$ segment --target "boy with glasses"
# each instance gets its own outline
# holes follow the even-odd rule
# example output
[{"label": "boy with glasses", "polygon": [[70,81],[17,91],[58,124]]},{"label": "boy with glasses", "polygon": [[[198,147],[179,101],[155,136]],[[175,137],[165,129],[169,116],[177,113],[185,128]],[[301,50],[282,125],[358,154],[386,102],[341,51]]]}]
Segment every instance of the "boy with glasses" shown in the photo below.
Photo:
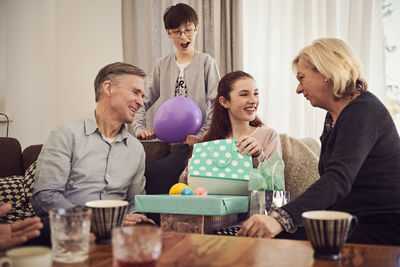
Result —
[{"label": "boy with glasses", "polygon": [[157,101],[158,107],[168,99],[177,96],[184,96],[189,97],[195,101],[200,107],[203,117],[203,121],[202,126],[197,135],[189,135],[184,143],[192,145],[198,141],[202,133],[208,128],[209,122],[209,116],[212,102],[216,95],[216,90],[220,77],[217,65],[214,59],[207,54],[196,51],[194,45],[199,29],[198,17],[194,9],[184,3],[180,3],[174,6],[171,6],[165,11],[163,19],[167,35],[173,43],[176,49],[174,53],[158,60],[152,72],[148,77],[144,101],[144,107],[139,110],[136,114],[134,122],[134,131],[136,136],[140,139],[152,139],[156,137],[153,129],[146,129],[146,111]]},{"label": "boy with glasses", "polygon": [[[208,129],[210,121],[211,106],[216,94],[220,75],[216,62],[210,55],[196,51],[194,45],[199,29],[198,17],[194,9],[182,2],[174,6],[170,6],[165,12],[163,16],[166,33],[176,48],[175,52],[158,60],[147,81],[143,107],[136,112],[133,127],[135,135],[141,140],[155,139],[154,129],[146,129],[146,111],[156,102],[158,107],[167,100],[176,96],[187,96],[196,102],[200,108],[203,118],[201,130],[195,135],[190,135],[186,138],[185,145],[179,145],[167,157],[149,162],[146,166],[146,193],[151,194],[159,194],[168,193],[171,186],[178,182],[179,176],[186,166],[186,161],[190,151],[189,147],[200,140],[201,134]],[[159,217],[155,216],[153,220],[158,221]],[[178,106],[175,112],[180,112]]]}]

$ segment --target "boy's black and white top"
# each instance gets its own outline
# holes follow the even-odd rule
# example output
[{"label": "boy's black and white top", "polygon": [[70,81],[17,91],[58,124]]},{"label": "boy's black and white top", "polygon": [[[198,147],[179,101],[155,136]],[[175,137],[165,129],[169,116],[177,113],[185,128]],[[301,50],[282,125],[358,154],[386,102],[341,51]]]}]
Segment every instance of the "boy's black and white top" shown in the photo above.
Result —
[{"label": "boy's black and white top", "polygon": [[179,69],[179,73],[176,81],[175,92],[175,96],[183,96],[187,97],[187,89],[184,77],[184,71],[185,67],[190,63],[186,63],[182,64],[177,63]]}]

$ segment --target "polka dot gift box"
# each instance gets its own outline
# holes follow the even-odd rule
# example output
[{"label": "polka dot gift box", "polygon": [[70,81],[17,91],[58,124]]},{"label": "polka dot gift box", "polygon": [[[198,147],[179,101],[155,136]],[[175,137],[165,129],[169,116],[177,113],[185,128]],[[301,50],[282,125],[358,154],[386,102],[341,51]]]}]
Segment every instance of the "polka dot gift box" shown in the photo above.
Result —
[{"label": "polka dot gift box", "polygon": [[199,143],[195,144],[193,149],[192,156],[189,162],[189,174],[188,183],[190,188],[204,187],[211,194],[242,195],[248,195],[248,187],[249,175],[252,168],[252,158],[248,155],[241,155],[237,149],[236,143],[238,139],[222,139],[212,141]]}]

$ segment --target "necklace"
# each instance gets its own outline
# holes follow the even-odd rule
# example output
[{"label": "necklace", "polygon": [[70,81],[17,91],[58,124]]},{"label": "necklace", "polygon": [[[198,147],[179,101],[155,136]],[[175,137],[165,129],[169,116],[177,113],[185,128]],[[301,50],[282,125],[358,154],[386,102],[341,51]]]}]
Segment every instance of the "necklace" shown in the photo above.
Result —
[{"label": "necklace", "polygon": [[325,124],[326,127],[328,131],[332,130],[334,128],[335,124],[335,123],[330,115],[327,119],[326,123]]},{"label": "necklace", "polygon": [[[335,122],[334,122],[332,117],[330,116],[329,116],[326,121],[325,125],[328,131],[332,130],[335,126]],[[360,88],[358,88],[348,97],[348,101],[346,105],[347,105],[358,96],[361,94]]]}]

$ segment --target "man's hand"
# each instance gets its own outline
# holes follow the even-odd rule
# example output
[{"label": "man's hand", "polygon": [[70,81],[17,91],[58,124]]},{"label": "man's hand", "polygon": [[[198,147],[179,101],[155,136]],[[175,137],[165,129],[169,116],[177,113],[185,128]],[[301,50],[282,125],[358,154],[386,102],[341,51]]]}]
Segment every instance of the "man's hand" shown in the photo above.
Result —
[{"label": "man's hand", "polygon": [[273,238],[278,234],[283,231],[283,228],[279,222],[274,218],[268,215],[257,214],[250,217],[242,226],[239,232],[238,231],[238,236],[260,237],[269,238]]},{"label": "man's hand", "polygon": [[[0,251],[8,249],[21,244],[32,238],[36,237],[40,235],[40,230],[43,226],[41,222],[39,217],[35,217],[33,218],[29,218],[24,220],[9,224],[0,224]],[[4,215],[12,209],[11,204],[4,204],[0,206],[0,216]]]},{"label": "man's hand", "polygon": [[139,213],[131,213],[133,214],[128,214],[126,215],[122,224],[122,226],[130,226],[134,225],[138,223],[145,222],[149,222],[155,225],[156,225],[154,221],[148,218],[144,215]]},{"label": "man's hand", "polygon": [[188,135],[185,142],[183,143],[187,144],[192,147],[195,143],[197,143],[201,141],[201,138],[197,136],[193,135]]},{"label": "man's hand", "polygon": [[147,130],[143,130],[138,133],[137,138],[143,140],[147,140],[154,139],[155,137],[155,135],[154,130],[145,129]]}]

